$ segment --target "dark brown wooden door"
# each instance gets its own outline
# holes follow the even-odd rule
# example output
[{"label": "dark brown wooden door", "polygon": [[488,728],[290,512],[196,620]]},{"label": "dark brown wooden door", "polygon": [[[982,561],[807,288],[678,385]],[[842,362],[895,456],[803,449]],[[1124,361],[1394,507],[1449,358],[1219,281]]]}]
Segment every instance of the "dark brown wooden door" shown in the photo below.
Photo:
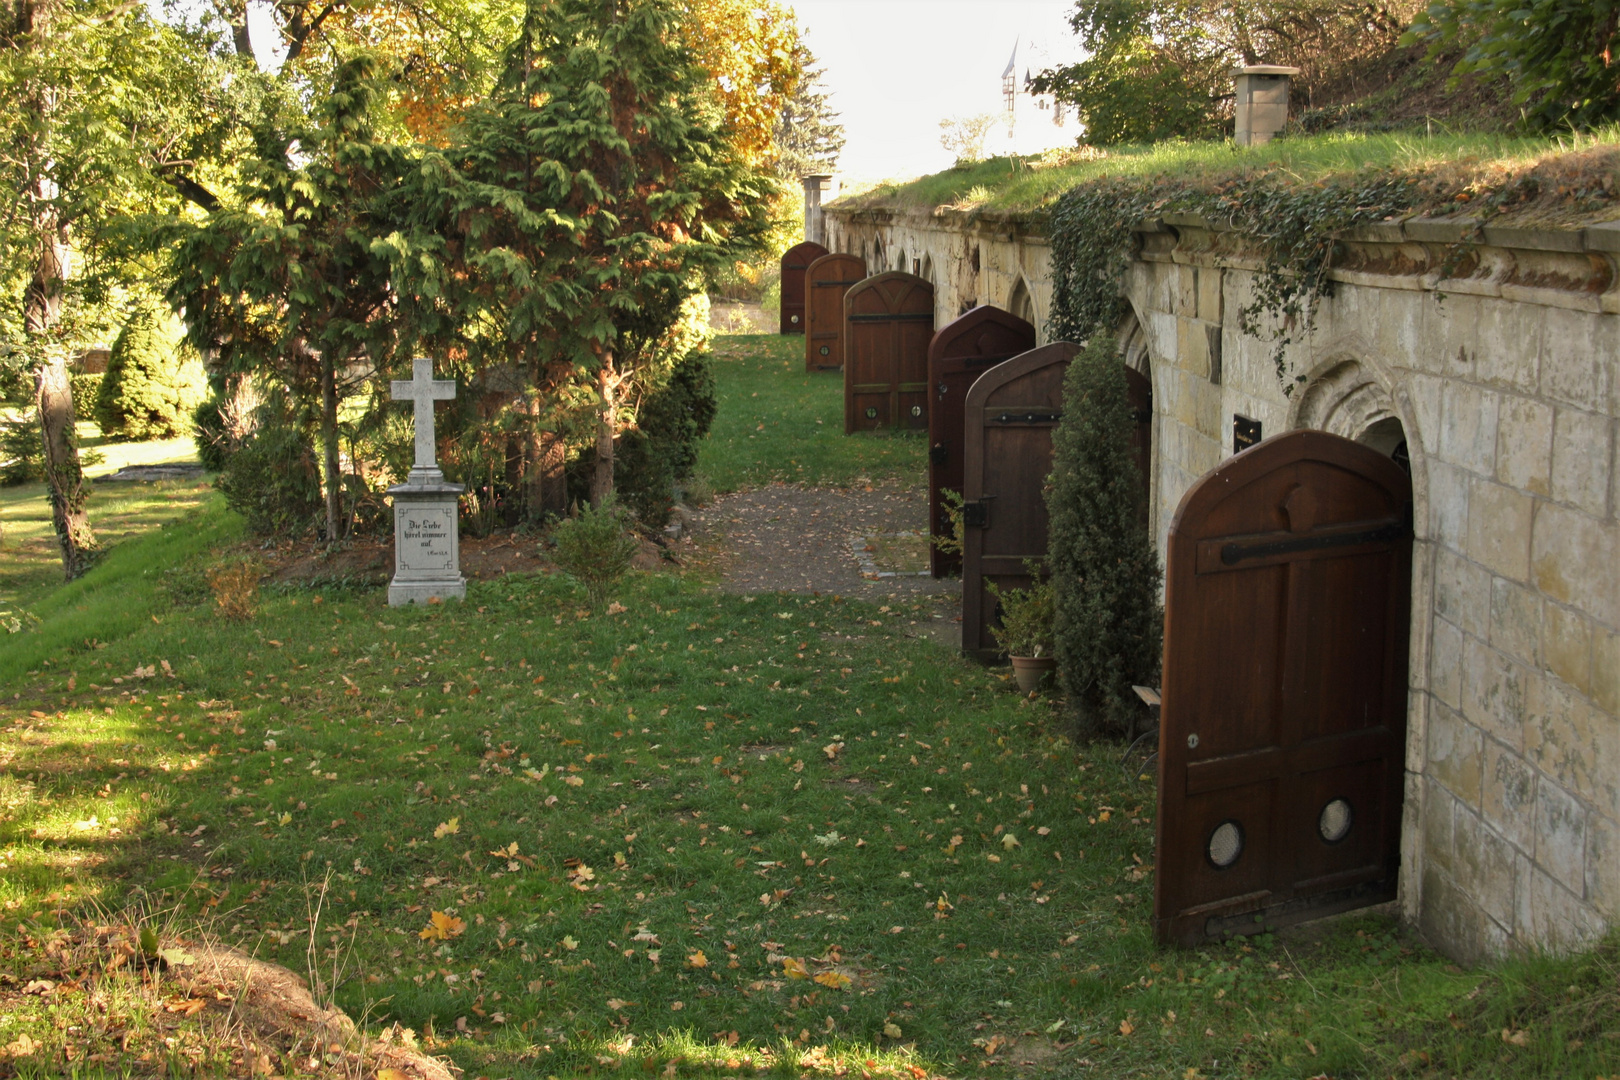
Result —
[{"label": "dark brown wooden door", "polygon": [[850,288],[844,297],[845,433],[888,426],[926,429],[928,422],[927,363],[928,347],[934,328],[934,289],[926,280],[898,270],[872,276]]},{"label": "dark brown wooden door", "polygon": [[828,253],[825,247],[812,241],[805,241],[787,250],[782,256],[780,266],[780,334],[805,334],[806,312],[805,289],[805,274],[812,262]]},{"label": "dark brown wooden door", "polygon": [[[941,490],[963,493],[964,463],[964,410],[967,394],[974,381],[991,367],[1035,347],[1036,331],[1030,323],[1000,308],[987,305],[972,309],[935,332],[928,350],[930,530],[933,537],[948,536],[952,528]],[[931,569],[934,577],[942,577],[961,569],[961,555],[943,552],[931,546]]]},{"label": "dark brown wooden door", "polygon": [[1148,377],[1126,366],[1127,397],[1133,420],[1133,426],[1130,446],[1137,465],[1141,487],[1141,518],[1144,528],[1148,526],[1150,515],[1152,454],[1152,427],[1153,413],[1151,381]]},{"label": "dark brown wooden door", "polygon": [[807,372],[837,370],[843,368],[844,358],[843,334],[844,322],[844,298],[848,289],[866,277],[865,263],[859,256],[835,253],[822,256],[810,265],[806,272],[805,286],[807,321],[805,368]]},{"label": "dark brown wooden door", "polygon": [[1000,655],[989,632],[997,617],[996,602],[984,586],[992,581],[1002,588],[1029,586],[1025,559],[1045,560],[1047,550],[1048,516],[1044,494],[1045,480],[1051,470],[1052,431],[1062,416],[1062,387],[1065,370],[1078,347],[1069,342],[1057,342],[1031,350],[991,368],[972,384],[964,405],[965,458],[964,469],[963,652],[988,661]]},{"label": "dark brown wooden door", "polygon": [[1276,436],[1234,456],[1195,483],[1183,499],[1168,534],[1155,923],[1161,942],[1186,944],[1264,930],[1395,897],[1403,790],[1411,540],[1411,489],[1408,475],[1384,455],[1328,433],[1298,431]]}]

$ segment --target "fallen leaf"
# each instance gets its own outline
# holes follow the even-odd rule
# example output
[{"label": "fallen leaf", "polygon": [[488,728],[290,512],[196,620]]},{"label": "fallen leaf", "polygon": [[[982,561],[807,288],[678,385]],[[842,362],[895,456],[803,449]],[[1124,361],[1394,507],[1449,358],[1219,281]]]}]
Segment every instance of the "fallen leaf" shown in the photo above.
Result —
[{"label": "fallen leaf", "polygon": [[409,1074],[401,1070],[393,1068],[378,1069],[375,1075],[375,1080],[412,1080]]},{"label": "fallen leaf", "polygon": [[615,1011],[619,1011],[635,1003],[616,998],[609,998],[606,1003],[609,1009]]},{"label": "fallen leaf", "polygon": [[434,829],[434,838],[441,838],[447,835],[459,833],[459,817],[452,817],[446,822],[441,823]]},{"label": "fallen leaf", "polygon": [[836,971],[826,971],[814,976],[813,981],[820,985],[835,989],[843,989],[851,985],[851,978]]},{"label": "fallen leaf", "polygon": [[700,949],[690,954],[687,959],[687,962],[690,967],[699,969],[706,968],[709,962],[704,953]]},{"label": "fallen leaf", "polygon": [[1120,1022],[1119,1031],[1122,1036],[1129,1036],[1134,1032],[1135,1027],[1128,1018]]},{"label": "fallen leaf", "polygon": [[444,940],[461,935],[465,931],[466,925],[465,921],[441,911],[431,911],[429,924],[419,932],[419,937],[424,940]]},{"label": "fallen leaf", "polygon": [[561,942],[562,946],[569,951],[576,951],[580,943],[570,935],[565,935]]},{"label": "fallen leaf", "polygon": [[792,957],[787,957],[782,960],[784,974],[791,979],[804,979],[808,977],[808,972],[802,962]]},{"label": "fallen leaf", "polygon": [[1002,836],[1001,843],[1005,851],[1010,851],[1021,846],[1020,842],[1012,833],[1008,833]]},{"label": "fallen leaf", "polygon": [[24,1057],[33,1054],[41,1045],[24,1032],[14,1040],[5,1046],[5,1050],[8,1055],[14,1057]]},{"label": "fallen leaf", "polygon": [[886,1022],[883,1027],[882,1032],[884,1036],[893,1039],[901,1039],[903,1034],[901,1028],[892,1022]]},{"label": "fallen leaf", "polygon": [[1529,1042],[1529,1036],[1526,1030],[1512,1030],[1504,1028],[1501,1033],[1501,1040],[1514,1046],[1525,1047]]}]

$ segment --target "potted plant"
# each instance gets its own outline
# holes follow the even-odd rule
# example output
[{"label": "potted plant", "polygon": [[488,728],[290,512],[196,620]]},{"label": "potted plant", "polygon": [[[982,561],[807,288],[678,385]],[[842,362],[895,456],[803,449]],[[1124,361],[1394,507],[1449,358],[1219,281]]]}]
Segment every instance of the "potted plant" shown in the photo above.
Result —
[{"label": "potted plant", "polygon": [[987,588],[999,602],[1000,614],[999,624],[991,628],[992,637],[1009,656],[1020,691],[1027,694],[1036,690],[1055,667],[1055,659],[1052,654],[1054,641],[1055,595],[1050,579],[1043,579],[1039,565],[1031,559],[1024,563],[1032,576],[1031,587],[1002,589],[993,582],[987,582]]}]

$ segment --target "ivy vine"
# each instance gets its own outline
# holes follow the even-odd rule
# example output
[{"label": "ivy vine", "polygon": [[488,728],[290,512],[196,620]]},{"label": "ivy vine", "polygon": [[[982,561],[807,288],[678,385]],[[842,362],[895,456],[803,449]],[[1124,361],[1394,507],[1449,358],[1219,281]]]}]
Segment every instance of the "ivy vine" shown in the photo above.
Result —
[{"label": "ivy vine", "polygon": [[1303,185],[1274,170],[1199,186],[1181,178],[1136,179],[1106,178],[1073,188],[1056,202],[1049,221],[1054,265],[1053,335],[1082,342],[1100,329],[1113,330],[1127,310],[1120,283],[1138,244],[1136,231],[1142,222],[1170,214],[1196,216],[1213,223],[1225,223],[1255,243],[1264,260],[1251,301],[1237,312],[1242,332],[1271,341],[1277,374],[1286,394],[1292,389],[1286,362],[1287,348],[1313,331],[1319,301],[1334,294],[1330,273],[1342,234],[1357,226],[1400,219],[1432,196],[1420,176],[1369,172],[1340,181]]}]

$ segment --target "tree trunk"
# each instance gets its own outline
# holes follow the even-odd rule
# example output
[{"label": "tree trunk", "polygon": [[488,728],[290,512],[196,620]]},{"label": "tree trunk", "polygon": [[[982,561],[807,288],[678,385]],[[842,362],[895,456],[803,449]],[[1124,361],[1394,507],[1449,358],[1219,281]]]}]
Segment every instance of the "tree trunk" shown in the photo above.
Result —
[{"label": "tree trunk", "polygon": [[36,233],[39,245],[34,274],[26,290],[24,306],[24,331],[32,351],[35,370],[35,402],[43,440],[43,459],[54,528],[62,555],[65,578],[71,581],[82,575],[93,562],[96,545],[85,507],[87,499],[74,426],[75,417],[64,344],[55,338],[60,320],[69,254],[67,230],[60,222],[50,199],[50,181],[42,175],[34,189]]},{"label": "tree trunk", "polygon": [[341,511],[341,475],[339,469],[339,453],[337,419],[337,395],[335,381],[335,362],[328,352],[322,354],[320,372],[322,399],[321,428],[324,456],[326,519],[326,537],[328,544],[336,543],[341,537],[340,519]]},{"label": "tree trunk", "polygon": [[557,432],[544,429],[543,397],[538,390],[530,394],[526,403],[525,493],[527,518],[538,523],[548,514],[563,515],[567,507],[564,440]]},{"label": "tree trunk", "polygon": [[611,351],[603,350],[602,365],[598,373],[598,408],[595,448],[595,466],[591,486],[591,499],[593,506],[614,493],[614,441],[617,407],[616,395],[618,384]]}]

